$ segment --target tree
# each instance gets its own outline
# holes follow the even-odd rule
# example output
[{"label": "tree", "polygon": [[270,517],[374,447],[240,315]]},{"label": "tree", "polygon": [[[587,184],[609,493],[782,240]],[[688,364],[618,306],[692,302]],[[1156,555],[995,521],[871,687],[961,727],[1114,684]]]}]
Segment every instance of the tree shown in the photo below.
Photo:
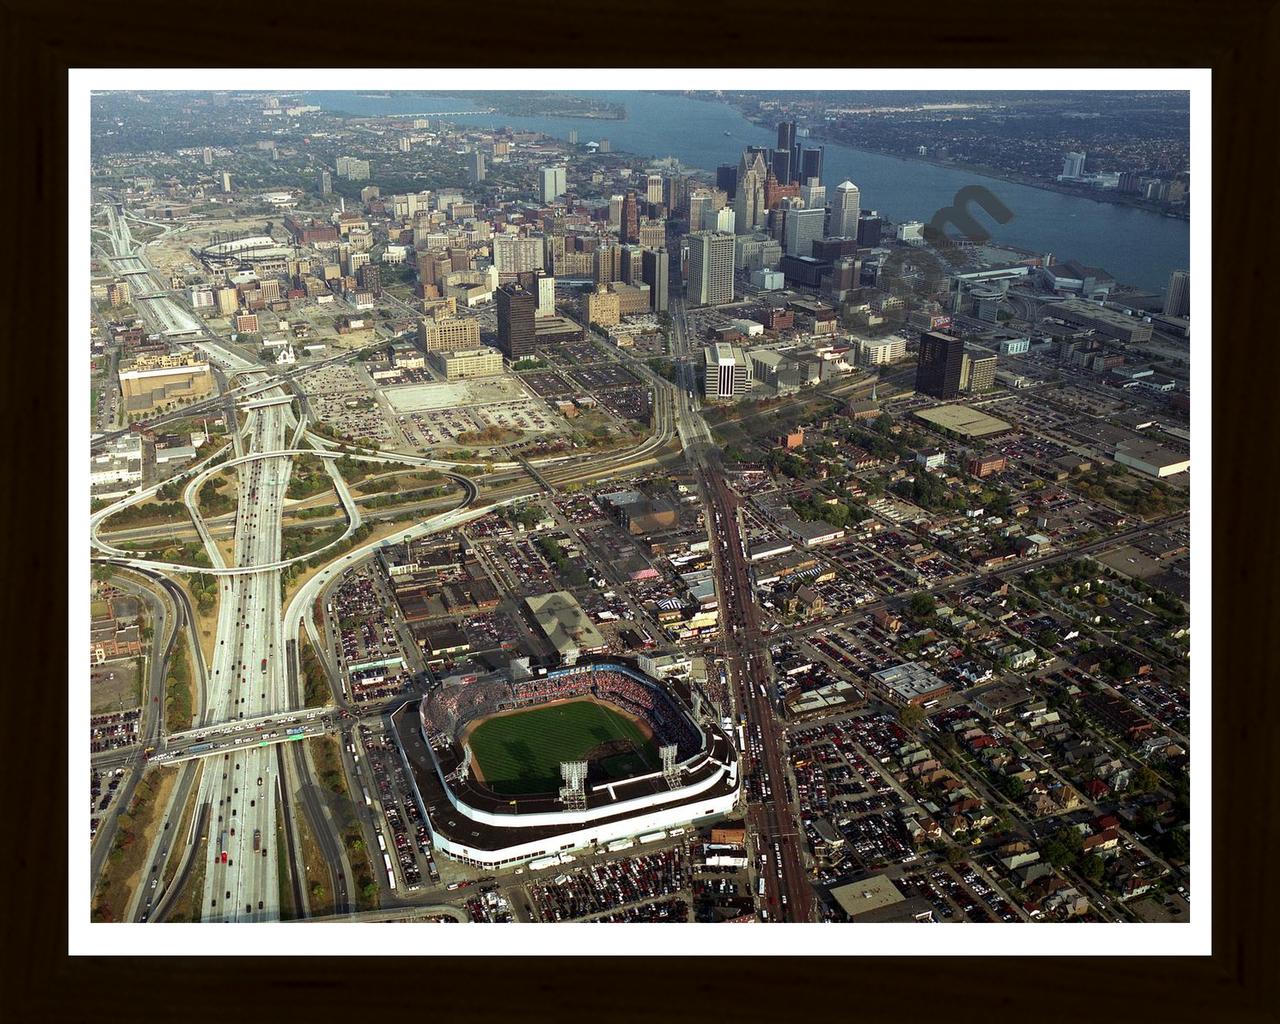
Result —
[{"label": "tree", "polygon": [[1147,765],[1140,765],[1134,772],[1131,779],[1130,790],[1135,793],[1148,793],[1158,788],[1160,780],[1156,772]]},{"label": "tree", "polygon": [[923,721],[925,716],[922,708],[914,704],[907,704],[900,709],[899,714],[899,722],[903,728],[913,732]]},{"label": "tree", "polygon": [[947,847],[945,855],[948,865],[954,868],[962,864],[966,859],[966,852],[963,847],[953,845]]},{"label": "tree", "polygon": [[1087,880],[1096,885],[1102,879],[1105,869],[1105,865],[1102,859],[1094,853],[1083,859],[1080,865],[1081,872]]},{"label": "tree", "polygon": [[932,617],[936,610],[936,602],[933,596],[924,592],[916,593],[910,600],[908,607],[913,615],[918,618],[924,619]]}]

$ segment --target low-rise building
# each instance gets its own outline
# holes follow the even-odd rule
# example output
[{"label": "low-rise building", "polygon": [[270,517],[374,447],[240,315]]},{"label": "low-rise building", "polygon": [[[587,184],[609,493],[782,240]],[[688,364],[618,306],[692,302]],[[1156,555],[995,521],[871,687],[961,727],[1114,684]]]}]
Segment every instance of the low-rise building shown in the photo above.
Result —
[{"label": "low-rise building", "polygon": [[503,356],[498,350],[485,346],[469,349],[453,351],[432,352],[430,357],[433,366],[441,372],[448,381],[500,375],[503,370]]}]

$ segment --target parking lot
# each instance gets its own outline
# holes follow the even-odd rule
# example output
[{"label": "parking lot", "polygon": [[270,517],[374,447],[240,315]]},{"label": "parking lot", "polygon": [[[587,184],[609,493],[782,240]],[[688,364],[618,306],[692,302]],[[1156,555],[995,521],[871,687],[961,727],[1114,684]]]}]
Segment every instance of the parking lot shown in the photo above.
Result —
[{"label": "parking lot", "polygon": [[395,604],[378,569],[373,564],[366,564],[348,573],[330,595],[329,608],[332,641],[343,674],[348,682],[351,699],[360,702],[384,699],[404,692],[412,682],[411,664],[406,655],[397,626]]},{"label": "parking lot", "polygon": [[[655,853],[606,862],[559,875],[549,882],[529,884],[528,889],[536,919],[543,922],[555,922],[580,919],[618,911],[628,905],[680,894],[688,889],[690,878],[689,867],[681,850],[666,850]],[[609,917],[610,920],[688,920],[688,904],[681,900],[668,900],[655,909],[641,908]],[[681,912],[676,904],[683,906],[683,916],[678,916]]]},{"label": "parking lot", "polygon": [[93,716],[90,721],[91,752],[96,753],[131,746],[137,742],[141,713],[141,708]]},{"label": "parking lot", "polygon": [[[378,850],[374,856],[375,862],[385,856],[390,859],[404,889],[411,893],[421,888],[424,869],[432,885],[441,880],[433,855],[428,827],[415,800],[399,753],[382,728],[361,724],[358,739],[348,749],[356,757],[357,771],[365,804],[381,812],[377,834]],[[359,749],[364,750],[364,761],[371,779],[366,779],[360,766]],[[375,792],[368,791],[371,782]]]}]

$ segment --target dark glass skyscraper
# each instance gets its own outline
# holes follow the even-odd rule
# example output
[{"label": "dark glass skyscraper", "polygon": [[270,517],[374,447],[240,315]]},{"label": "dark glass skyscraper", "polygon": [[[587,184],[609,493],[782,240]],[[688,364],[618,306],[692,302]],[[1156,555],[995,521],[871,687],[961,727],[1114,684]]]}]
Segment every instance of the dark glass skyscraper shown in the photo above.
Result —
[{"label": "dark glass skyscraper", "polygon": [[823,156],[823,147],[820,146],[814,149],[804,149],[801,154],[799,181],[805,181],[809,178],[814,177],[821,180],[822,176]]},{"label": "dark glass skyscraper", "polygon": [[945,400],[957,397],[960,391],[964,351],[963,339],[937,331],[921,332],[915,388],[917,392]]},{"label": "dark glass skyscraper", "polygon": [[786,184],[802,180],[798,157],[799,151],[796,142],[796,125],[794,121],[779,122],[777,133],[777,148],[774,153],[772,164],[775,175],[781,183]]},{"label": "dark glass skyscraper", "polygon": [[535,318],[537,306],[537,295],[516,284],[507,284],[498,289],[496,297],[498,332],[498,346],[509,360],[517,360],[533,353],[535,346]]},{"label": "dark glass skyscraper", "polygon": [[[732,164],[722,164],[717,167],[716,182],[717,188],[725,192],[728,198],[732,200],[736,194],[737,178],[737,166]],[[691,225],[691,230],[699,230],[702,225]]]}]

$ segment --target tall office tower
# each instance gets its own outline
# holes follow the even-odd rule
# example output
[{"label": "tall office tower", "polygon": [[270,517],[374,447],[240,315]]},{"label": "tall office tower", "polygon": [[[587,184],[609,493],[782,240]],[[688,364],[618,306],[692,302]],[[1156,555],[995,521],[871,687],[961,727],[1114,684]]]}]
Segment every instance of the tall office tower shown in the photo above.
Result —
[{"label": "tall office tower", "polygon": [[570,145],[578,145],[578,133],[576,129],[568,131],[567,140]]},{"label": "tall office tower", "polygon": [[789,184],[792,179],[792,154],[790,150],[772,150],[769,159],[770,170],[779,182],[783,184]]},{"label": "tall office tower", "polygon": [[879,245],[881,237],[881,222],[877,211],[861,211],[859,215],[856,236],[859,246],[872,248]]},{"label": "tall office tower", "polygon": [[203,163],[206,166],[211,166],[213,162],[213,153],[212,148],[205,146],[202,153]]},{"label": "tall office tower", "polygon": [[537,279],[537,303],[536,316],[542,316],[555,315],[555,277],[540,275]]},{"label": "tall office tower", "polygon": [[737,168],[731,164],[722,164],[717,167],[716,178],[716,187],[724,192],[732,200],[736,195],[737,175]]},{"label": "tall office tower", "polygon": [[662,205],[664,196],[664,182],[663,177],[659,174],[648,174],[646,180],[646,201],[651,205]]},{"label": "tall office tower", "polygon": [[743,153],[737,176],[737,192],[734,203],[736,225],[735,230],[740,234],[752,233],[764,223],[766,216],[764,188],[768,172],[760,152]]},{"label": "tall office tower", "polygon": [[232,181],[230,172],[226,172],[224,171],[222,175],[222,191],[229,194],[232,190]]},{"label": "tall office tower", "polygon": [[634,190],[628,190],[624,197],[620,215],[619,237],[620,241],[630,243],[639,242],[639,216],[637,196]]},{"label": "tall office tower", "polygon": [[959,338],[939,331],[921,332],[915,391],[945,400],[957,397],[960,390],[964,351],[963,341]]},{"label": "tall office tower", "polygon": [[624,199],[623,195],[611,195],[608,210],[608,225],[613,228],[620,228],[621,224],[621,216]]},{"label": "tall office tower", "polygon": [[619,266],[619,279],[626,284],[638,284],[642,279],[642,247],[634,244],[626,244],[621,247]]},{"label": "tall office tower", "polygon": [[809,178],[800,187],[800,196],[807,209],[824,209],[826,205],[826,189],[817,178]]},{"label": "tall office tower", "polygon": [[332,177],[329,171],[322,169],[319,177],[320,191],[322,195],[330,195],[332,192]]},{"label": "tall office tower", "polygon": [[777,129],[777,150],[789,153],[794,147],[796,143],[796,125],[794,121],[783,121],[778,124]]},{"label": "tall office tower", "polygon": [[733,302],[734,236],[715,232],[700,231],[691,233],[688,237],[689,253],[689,277],[687,291],[688,300],[694,305],[722,305]]},{"label": "tall office tower", "polygon": [[591,255],[592,276],[597,284],[606,284],[621,280],[621,262],[622,246],[616,243],[609,242],[604,244],[597,245]]},{"label": "tall office tower", "polygon": [[540,174],[541,178],[541,196],[542,202],[548,204],[553,202],[557,198],[566,192],[566,169],[562,166],[547,166],[541,168]]},{"label": "tall office tower", "polygon": [[837,237],[857,238],[858,224],[860,212],[860,189],[847,179],[837,186],[832,198],[831,209],[830,234]]},{"label": "tall office tower", "polygon": [[813,257],[813,243],[822,238],[825,219],[825,209],[820,207],[811,209],[793,206],[785,210],[783,241],[784,252],[790,255]]},{"label": "tall office tower", "polygon": [[498,288],[496,295],[498,334],[498,347],[509,360],[517,360],[533,353],[536,339],[534,324],[538,300],[536,296],[518,285],[510,284]]},{"label": "tall office tower", "polygon": [[669,216],[676,217],[677,211],[684,210],[688,187],[688,179],[682,175],[676,174],[665,179],[665,202]]},{"label": "tall office tower", "polygon": [[650,299],[651,309],[655,312],[668,310],[669,257],[666,248],[645,249],[642,255],[642,281],[650,286]]},{"label": "tall office tower", "polygon": [[411,151],[412,145],[411,139],[407,136],[401,136],[398,141],[398,147],[400,152],[407,153]]},{"label": "tall office tower", "polygon": [[1083,175],[1086,156],[1085,152],[1069,152],[1064,156],[1062,176],[1068,178],[1078,178]]},{"label": "tall office tower", "polygon": [[796,123],[792,120],[784,120],[778,124],[778,147],[773,152],[773,172],[783,185],[800,181],[800,151],[796,144]]},{"label": "tall office tower", "polygon": [[480,150],[475,148],[470,155],[470,164],[469,168],[471,180],[476,183],[484,181],[486,177],[486,171],[484,153]]},{"label": "tall office tower", "polygon": [[801,151],[799,180],[803,181],[812,178],[822,178],[824,148],[820,146],[813,149],[805,149]]},{"label": "tall office tower", "polygon": [[688,196],[688,217],[690,230],[702,230],[707,209],[713,209],[713,193],[704,189],[696,188]]},{"label": "tall office tower", "polygon": [[1190,305],[1190,275],[1188,271],[1176,270],[1171,275],[1169,281],[1163,309],[1164,314],[1180,317],[1188,317]]},{"label": "tall office tower", "polygon": [[752,362],[740,347],[724,342],[704,346],[704,396],[713,399],[729,399],[743,396],[752,389],[754,381]]},{"label": "tall office tower", "polygon": [[598,144],[598,152],[601,154],[607,154],[611,152],[611,145],[610,140],[606,138],[601,138]]},{"label": "tall office tower", "polygon": [[736,217],[735,212],[732,208],[727,206],[716,209],[711,206],[704,206],[702,223],[698,227],[702,230],[734,234]]}]

